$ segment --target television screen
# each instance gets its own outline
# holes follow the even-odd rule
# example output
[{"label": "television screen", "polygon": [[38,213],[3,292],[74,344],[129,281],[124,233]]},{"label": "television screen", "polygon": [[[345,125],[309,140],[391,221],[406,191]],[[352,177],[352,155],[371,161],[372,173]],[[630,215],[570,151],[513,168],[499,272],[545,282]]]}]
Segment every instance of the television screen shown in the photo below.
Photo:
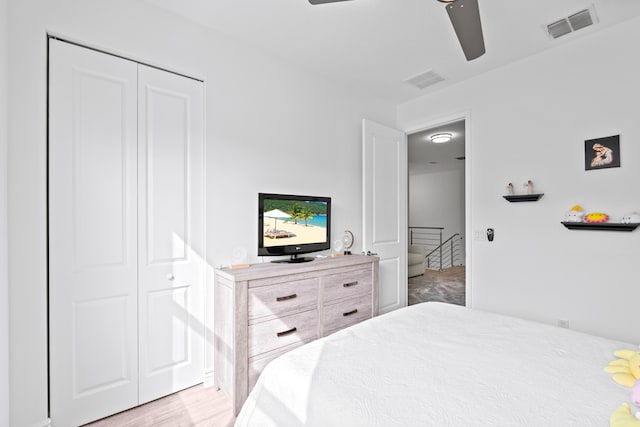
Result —
[{"label": "television screen", "polygon": [[308,261],[308,258],[298,258],[296,254],[301,254],[330,249],[331,198],[325,197],[259,193],[258,255],[291,255],[290,262]]}]

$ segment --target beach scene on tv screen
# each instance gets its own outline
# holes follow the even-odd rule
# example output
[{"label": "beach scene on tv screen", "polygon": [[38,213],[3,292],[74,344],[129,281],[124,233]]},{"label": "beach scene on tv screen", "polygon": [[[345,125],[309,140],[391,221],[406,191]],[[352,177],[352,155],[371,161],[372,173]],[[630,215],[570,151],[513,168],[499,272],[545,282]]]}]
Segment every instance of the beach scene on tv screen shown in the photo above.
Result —
[{"label": "beach scene on tv screen", "polygon": [[327,241],[327,202],[269,199],[265,199],[263,209],[263,238],[264,247],[269,247],[293,244],[318,243]]}]

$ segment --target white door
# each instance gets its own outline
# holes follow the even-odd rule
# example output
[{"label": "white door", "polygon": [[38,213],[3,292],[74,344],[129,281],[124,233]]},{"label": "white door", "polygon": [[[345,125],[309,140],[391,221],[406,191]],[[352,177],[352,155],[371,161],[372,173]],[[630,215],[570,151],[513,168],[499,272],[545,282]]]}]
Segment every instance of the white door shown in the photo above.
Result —
[{"label": "white door", "polygon": [[52,422],[54,426],[81,425],[202,382],[204,369],[203,281],[204,233],[204,192],[203,83],[198,81],[53,39],[50,43],[49,228],[50,392]]},{"label": "white door", "polygon": [[375,253],[380,258],[379,285],[379,310],[381,314],[403,307],[407,305],[407,217],[407,147],[405,133],[368,120],[363,120],[363,250]]},{"label": "white door", "polygon": [[49,175],[49,289],[50,397],[51,415],[55,426],[76,426],[136,405],[138,401],[137,249],[136,83],[137,79],[135,63],[58,41],[52,40],[50,44]]},{"label": "white door", "polygon": [[138,107],[139,125],[139,248],[140,404],[202,382],[204,373],[204,315],[203,250],[204,246],[203,189],[204,176],[203,97],[203,82],[139,65]]}]

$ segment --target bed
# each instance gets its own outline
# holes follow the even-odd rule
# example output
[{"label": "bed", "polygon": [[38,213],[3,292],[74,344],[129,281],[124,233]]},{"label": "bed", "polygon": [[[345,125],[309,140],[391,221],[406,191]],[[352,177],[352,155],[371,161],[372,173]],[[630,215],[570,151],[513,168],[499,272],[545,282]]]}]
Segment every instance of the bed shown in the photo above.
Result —
[{"label": "bed", "polygon": [[615,383],[603,369],[614,357],[614,350],[637,346],[556,327],[448,304],[429,302],[408,307],[372,319],[300,347],[274,360],[266,367],[238,415],[235,426],[493,426],[578,427],[608,426],[611,413],[629,398],[629,390]]}]

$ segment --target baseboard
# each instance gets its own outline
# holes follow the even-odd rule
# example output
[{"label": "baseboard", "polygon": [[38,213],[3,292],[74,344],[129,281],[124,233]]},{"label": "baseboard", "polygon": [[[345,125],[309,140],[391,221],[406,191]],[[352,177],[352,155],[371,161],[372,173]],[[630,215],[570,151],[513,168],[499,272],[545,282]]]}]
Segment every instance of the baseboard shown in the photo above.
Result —
[{"label": "baseboard", "polygon": [[204,381],[203,383],[204,387],[213,387],[215,386],[215,382],[214,373],[213,371],[209,372],[206,372],[204,376]]},{"label": "baseboard", "polygon": [[46,418],[48,419],[38,422],[37,422],[26,427],[51,427],[51,420],[50,418]]}]

